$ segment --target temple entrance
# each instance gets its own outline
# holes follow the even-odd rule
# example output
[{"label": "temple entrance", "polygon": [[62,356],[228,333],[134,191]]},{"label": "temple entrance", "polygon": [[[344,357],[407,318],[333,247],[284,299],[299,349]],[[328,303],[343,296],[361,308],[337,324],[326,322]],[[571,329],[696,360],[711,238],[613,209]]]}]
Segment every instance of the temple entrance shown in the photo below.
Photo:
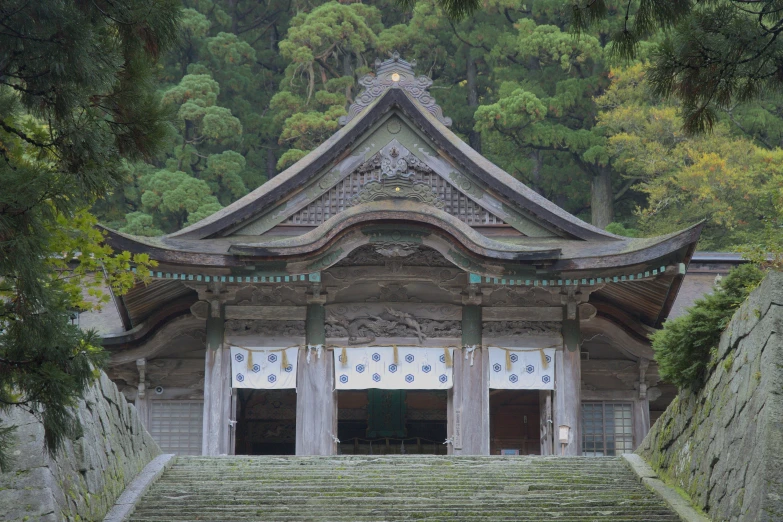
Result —
[{"label": "temple entrance", "polygon": [[296,427],[296,391],[292,389],[273,390],[255,389],[237,389],[237,417],[235,455],[295,455]]},{"label": "temple entrance", "polygon": [[498,389],[490,391],[490,455],[537,455],[541,454],[540,445],[540,421],[539,390],[503,390]]},{"label": "temple entrance", "polygon": [[338,423],[339,453],[344,454],[447,454],[447,447],[443,443],[447,436],[446,390],[393,390],[369,389],[367,390],[338,390]]}]

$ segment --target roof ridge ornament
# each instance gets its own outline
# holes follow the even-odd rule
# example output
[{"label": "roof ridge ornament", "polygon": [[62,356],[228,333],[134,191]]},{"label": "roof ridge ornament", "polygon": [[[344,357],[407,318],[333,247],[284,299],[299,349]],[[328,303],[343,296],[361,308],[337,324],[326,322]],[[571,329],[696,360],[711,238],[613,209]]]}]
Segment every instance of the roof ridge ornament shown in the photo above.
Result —
[{"label": "roof ridge ornament", "polygon": [[424,75],[416,77],[413,69],[417,63],[402,60],[398,52],[394,52],[391,58],[385,61],[376,60],[376,73],[363,76],[358,82],[365,88],[356,98],[349,108],[347,115],[340,118],[338,123],[345,125],[372,103],[390,89],[402,89],[419,104],[443,124],[449,127],[452,123],[452,119],[443,115],[442,109],[428,91],[433,82],[430,78]]}]

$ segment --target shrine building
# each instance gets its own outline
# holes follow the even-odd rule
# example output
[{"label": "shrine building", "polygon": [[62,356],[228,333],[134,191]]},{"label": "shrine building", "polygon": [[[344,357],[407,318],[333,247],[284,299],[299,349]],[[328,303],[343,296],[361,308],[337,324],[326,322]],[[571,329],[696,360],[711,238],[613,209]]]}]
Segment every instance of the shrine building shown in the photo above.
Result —
[{"label": "shrine building", "polygon": [[700,234],[700,226],[656,238],[624,238],[593,227],[553,204],[481,156],[449,130],[450,122],[429,92],[430,78],[414,75],[413,66],[396,55],[360,81],[364,89],[341,120],[342,128],[318,148],[261,187],[208,218],[173,234],[148,239],[109,231],[108,242],[115,249],[147,254],[158,262],[149,284],[140,284],[116,301],[125,332],[104,336],[104,345],[111,353],[108,373],[135,405],[145,425],[166,452],[186,454],[286,454],[311,455],[415,453],[466,455],[515,454],[614,455],[633,450],[677,392],[660,381],[648,337],[668,316]]}]

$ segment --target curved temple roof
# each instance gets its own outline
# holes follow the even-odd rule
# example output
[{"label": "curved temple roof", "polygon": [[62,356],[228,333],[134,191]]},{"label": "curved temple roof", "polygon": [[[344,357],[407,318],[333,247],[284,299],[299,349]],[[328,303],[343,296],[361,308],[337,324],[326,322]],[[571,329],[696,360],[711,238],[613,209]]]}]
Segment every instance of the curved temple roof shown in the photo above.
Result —
[{"label": "curved temple roof", "polygon": [[628,274],[635,285],[596,292],[596,297],[621,308],[634,299],[648,302],[643,321],[655,327],[665,318],[700,234],[701,224],[671,235],[652,238],[626,238],[610,234],[579,219],[550,202],[481,156],[447,128],[451,122],[428,92],[431,79],[413,74],[413,66],[396,56],[377,65],[377,72],[360,80],[365,89],[342,119],[343,128],[291,167],[246,196],[209,217],[178,232],[157,238],[137,237],[109,230],[108,241],[114,248],[147,253],[161,264],[154,276],[180,278],[270,274],[281,276],[303,276],[328,269],[362,245],[381,242],[400,245],[416,243],[432,248],[477,280],[526,284],[556,284],[563,281],[624,281]]}]

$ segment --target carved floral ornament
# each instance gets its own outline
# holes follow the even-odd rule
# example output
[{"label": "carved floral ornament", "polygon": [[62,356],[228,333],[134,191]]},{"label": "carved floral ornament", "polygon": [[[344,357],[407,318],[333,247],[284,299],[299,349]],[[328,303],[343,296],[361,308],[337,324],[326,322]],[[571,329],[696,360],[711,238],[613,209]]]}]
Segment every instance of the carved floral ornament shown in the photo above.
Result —
[{"label": "carved floral ornament", "polygon": [[443,210],[447,203],[438,196],[432,186],[424,182],[415,180],[415,170],[430,170],[422,162],[407,150],[399,146],[391,146],[379,152],[377,156],[366,162],[374,166],[380,158],[380,180],[367,182],[351,201],[351,205],[355,205],[385,199],[411,199]]}]

